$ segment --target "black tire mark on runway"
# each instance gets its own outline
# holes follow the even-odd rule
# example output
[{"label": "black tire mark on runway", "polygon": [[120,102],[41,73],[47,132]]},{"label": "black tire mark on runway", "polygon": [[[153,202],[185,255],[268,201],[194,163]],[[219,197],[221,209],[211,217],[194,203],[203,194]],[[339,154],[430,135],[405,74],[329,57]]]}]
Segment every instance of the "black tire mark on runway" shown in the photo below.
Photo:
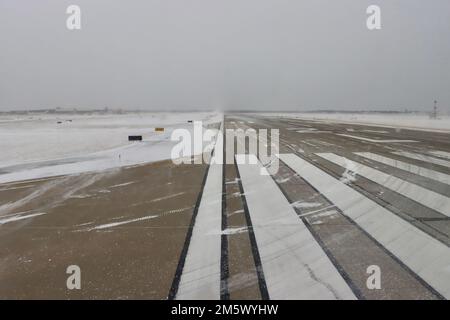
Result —
[{"label": "black tire mark on runway", "polygon": [[[228,245],[228,237],[224,232],[228,227],[226,199],[226,186],[225,182],[226,178],[226,140],[226,136],[227,135],[223,134],[223,139],[222,178],[222,221],[221,228],[222,232],[221,237],[221,273],[220,294],[221,300],[230,300],[230,295],[228,286],[229,272]],[[223,132],[225,132],[225,115],[224,117],[223,128]]]}]

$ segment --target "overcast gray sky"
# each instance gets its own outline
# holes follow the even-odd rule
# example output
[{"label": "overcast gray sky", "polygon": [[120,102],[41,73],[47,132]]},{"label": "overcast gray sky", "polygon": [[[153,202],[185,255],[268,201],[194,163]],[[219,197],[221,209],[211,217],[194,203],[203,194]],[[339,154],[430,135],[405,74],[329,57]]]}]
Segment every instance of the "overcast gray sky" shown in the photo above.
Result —
[{"label": "overcast gray sky", "polygon": [[[408,109],[428,110],[436,98],[443,109],[450,107],[450,0],[372,0],[129,0],[28,0],[0,0],[0,110],[65,107],[91,107],[167,109],[258,109],[262,110],[367,109]],[[66,7],[71,4],[80,5],[82,12],[82,30],[69,32],[66,27]],[[382,30],[370,31],[366,28],[366,9],[371,3],[381,6]]]}]

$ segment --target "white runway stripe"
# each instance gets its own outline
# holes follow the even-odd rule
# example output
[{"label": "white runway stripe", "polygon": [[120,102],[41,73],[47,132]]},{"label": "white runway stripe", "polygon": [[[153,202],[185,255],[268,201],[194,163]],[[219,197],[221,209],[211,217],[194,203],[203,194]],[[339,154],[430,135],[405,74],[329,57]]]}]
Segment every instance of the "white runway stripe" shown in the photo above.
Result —
[{"label": "white runway stripe", "polygon": [[422,167],[391,158],[385,157],[381,155],[368,152],[356,152],[355,154],[365,158],[379,162],[408,172],[438,181],[443,183],[450,184],[450,175],[433,170]]},{"label": "white runway stripe", "polygon": [[281,154],[280,158],[284,162],[325,196],[345,214],[412,270],[437,291],[446,298],[450,298],[450,248],[389,211],[378,204],[308,162],[293,154]]},{"label": "white runway stripe", "polygon": [[364,141],[379,143],[414,143],[419,141],[411,140],[405,140],[387,139],[371,139],[363,137],[345,134],[336,134],[339,136],[347,137],[356,139]]},{"label": "white runway stripe", "polygon": [[259,164],[243,164],[242,155],[236,157],[243,187],[251,219],[269,295],[271,299],[355,299],[354,294],[309,231],[271,177],[267,175],[261,175],[260,171],[263,167],[254,155],[249,155]]},{"label": "white runway stripe", "polygon": [[[176,297],[179,300],[216,300],[220,299],[220,290],[221,242],[222,202],[222,165],[211,163],[203,191],[189,246]],[[218,139],[215,146],[216,154],[223,148],[223,141]]]},{"label": "white runway stripe", "polygon": [[450,159],[450,154],[449,152],[439,151],[433,151],[429,153],[431,153],[431,154],[436,156],[445,158]]},{"label": "white runway stripe", "polygon": [[426,162],[443,166],[448,167],[450,168],[450,162],[442,159],[439,159],[421,154],[414,153],[402,151],[398,151],[400,152],[394,152],[392,153],[398,155],[403,156],[409,158]]},{"label": "white runway stripe", "polygon": [[450,198],[409,182],[356,162],[332,153],[317,153],[317,155],[344,168],[351,168],[351,170],[359,175],[364,177],[400,194],[404,196],[420,203],[425,206],[437,211],[443,215],[450,216]]}]

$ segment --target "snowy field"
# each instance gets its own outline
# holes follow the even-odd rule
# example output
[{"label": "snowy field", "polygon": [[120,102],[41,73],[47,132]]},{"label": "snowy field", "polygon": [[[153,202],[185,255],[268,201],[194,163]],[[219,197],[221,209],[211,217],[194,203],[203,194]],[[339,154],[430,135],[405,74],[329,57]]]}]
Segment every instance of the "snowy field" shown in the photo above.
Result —
[{"label": "snowy field", "polygon": [[265,113],[266,116],[278,116],[286,118],[296,118],[331,122],[356,124],[371,125],[390,127],[431,131],[450,132],[450,116],[446,115],[442,115],[437,119],[430,119],[429,114],[397,114],[375,113],[371,114],[353,113],[282,113],[278,114],[274,113]]},{"label": "snowy field", "polygon": [[[223,116],[218,113],[128,113],[126,114],[96,114],[88,115],[52,114],[5,115],[0,117],[0,183],[29,179],[107,169],[115,167],[139,164],[162,160],[170,158],[171,150],[176,143],[170,140],[172,130],[179,128],[185,128],[192,131],[193,126],[188,120],[202,120],[204,125],[221,121]],[[143,135],[144,142],[128,142],[128,135]],[[165,132],[155,132],[155,127],[165,127]]]}]

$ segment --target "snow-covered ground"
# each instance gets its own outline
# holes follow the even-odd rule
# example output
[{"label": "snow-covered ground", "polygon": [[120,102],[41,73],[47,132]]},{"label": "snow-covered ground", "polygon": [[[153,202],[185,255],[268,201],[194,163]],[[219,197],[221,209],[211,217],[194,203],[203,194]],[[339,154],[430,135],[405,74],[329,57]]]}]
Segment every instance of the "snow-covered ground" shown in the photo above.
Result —
[{"label": "snow-covered ground", "polygon": [[391,114],[383,113],[370,113],[366,114],[362,113],[282,113],[278,114],[274,113],[266,113],[267,116],[277,116],[284,117],[333,122],[355,124],[359,124],[391,127],[408,129],[406,128],[430,131],[435,131],[450,132],[450,116],[441,116],[437,119],[430,119],[429,115],[425,114],[411,114],[395,113]]},{"label": "snow-covered ground", "polygon": [[[204,125],[222,121],[222,115],[218,113],[135,113],[102,115],[98,114],[87,115],[52,114],[10,115],[0,116],[0,183],[45,177],[66,174],[74,174],[88,171],[101,170],[162,160],[170,159],[172,147],[178,142],[171,141],[170,137],[173,129],[186,128],[192,132],[193,126],[188,120],[202,120]],[[144,142],[128,142],[128,135],[143,135]],[[155,132],[155,127],[165,127],[165,132]]]}]

